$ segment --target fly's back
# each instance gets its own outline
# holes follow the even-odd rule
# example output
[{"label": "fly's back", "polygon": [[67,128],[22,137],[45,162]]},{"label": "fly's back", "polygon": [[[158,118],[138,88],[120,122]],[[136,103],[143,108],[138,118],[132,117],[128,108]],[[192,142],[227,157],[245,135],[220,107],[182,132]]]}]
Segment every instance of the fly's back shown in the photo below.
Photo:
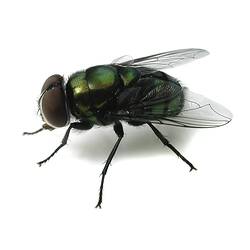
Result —
[{"label": "fly's back", "polygon": [[78,118],[88,117],[95,116],[94,111],[101,108],[106,104],[109,99],[113,97],[117,89],[122,85],[122,81],[116,68],[112,66],[108,65],[102,65],[100,66],[96,66],[89,68],[85,71],[80,71],[75,73],[71,75],[68,81],[66,86],[66,90],[69,102],[70,107],[72,114]]}]

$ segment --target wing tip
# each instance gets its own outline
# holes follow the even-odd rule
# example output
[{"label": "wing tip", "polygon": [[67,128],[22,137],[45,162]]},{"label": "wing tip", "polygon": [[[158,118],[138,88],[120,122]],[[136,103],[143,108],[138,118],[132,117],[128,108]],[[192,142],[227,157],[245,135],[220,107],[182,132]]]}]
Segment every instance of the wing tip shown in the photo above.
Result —
[{"label": "wing tip", "polygon": [[206,56],[210,54],[207,50],[203,49],[194,49],[198,52],[197,53],[195,57],[196,58],[201,58]]}]

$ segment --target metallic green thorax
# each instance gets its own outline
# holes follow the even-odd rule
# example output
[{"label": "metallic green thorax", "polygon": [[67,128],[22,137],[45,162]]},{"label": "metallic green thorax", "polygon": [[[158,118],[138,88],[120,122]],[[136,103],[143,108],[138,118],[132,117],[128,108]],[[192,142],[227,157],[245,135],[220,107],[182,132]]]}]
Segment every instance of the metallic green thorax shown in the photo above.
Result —
[{"label": "metallic green thorax", "polygon": [[95,117],[93,113],[93,109],[99,109],[106,104],[109,99],[113,97],[115,93],[118,89],[128,85],[134,81],[139,78],[139,73],[133,68],[121,68],[119,71],[117,68],[110,65],[103,65],[99,66],[96,66],[89,68],[85,71],[80,71],[75,73],[71,75],[67,83],[66,87],[70,108],[73,115],[78,119],[85,118],[89,120],[93,120],[94,123],[98,123],[95,119]]},{"label": "metallic green thorax", "polygon": [[[124,89],[134,86],[134,87],[142,85],[146,95],[144,99],[146,99],[157,93],[161,93],[162,88],[170,87],[169,91],[175,91],[180,92],[181,87],[177,81],[173,78],[167,78],[166,74],[162,72],[156,72],[142,76],[140,71],[131,67],[122,67],[110,65],[102,65],[89,68],[85,71],[80,71],[71,75],[66,85],[66,90],[71,113],[78,119],[87,121],[93,125],[102,123],[98,120],[97,111],[100,111],[104,107],[108,105],[109,101],[115,97],[120,92]],[[178,95],[166,103],[161,103],[153,105],[150,109],[157,116],[158,113],[165,113],[170,116],[175,115],[181,110],[183,101],[183,95]]]},{"label": "metallic green thorax", "polygon": [[123,85],[127,87],[127,86],[131,86],[132,85],[139,79],[140,75],[140,73],[135,68],[131,67],[122,67],[118,68],[119,73],[123,82]]}]

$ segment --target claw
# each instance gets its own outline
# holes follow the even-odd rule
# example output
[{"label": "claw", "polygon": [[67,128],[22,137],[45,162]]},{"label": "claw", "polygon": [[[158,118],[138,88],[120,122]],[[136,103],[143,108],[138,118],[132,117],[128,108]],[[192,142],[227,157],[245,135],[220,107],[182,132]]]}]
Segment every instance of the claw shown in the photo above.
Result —
[{"label": "claw", "polygon": [[196,168],[193,166],[190,167],[190,173],[192,170],[196,170],[197,172],[197,168]]},{"label": "claw", "polygon": [[44,160],[39,162],[37,162],[37,163],[40,168],[42,165],[43,164],[49,159]]},{"label": "claw", "polygon": [[101,209],[101,207],[102,209],[101,204],[98,203],[95,207],[96,208],[97,208]]}]

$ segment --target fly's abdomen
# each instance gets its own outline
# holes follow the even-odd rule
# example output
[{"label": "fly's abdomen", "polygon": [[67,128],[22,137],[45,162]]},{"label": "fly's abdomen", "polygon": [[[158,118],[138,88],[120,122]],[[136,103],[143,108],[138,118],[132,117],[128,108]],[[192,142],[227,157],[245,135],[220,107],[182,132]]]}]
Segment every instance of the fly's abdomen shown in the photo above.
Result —
[{"label": "fly's abdomen", "polygon": [[135,82],[131,88],[127,88],[122,91],[118,97],[119,116],[128,116],[128,123],[134,125],[140,125],[148,121],[159,120],[163,118],[169,117],[173,117],[177,115],[182,111],[184,102],[184,96],[182,87],[177,79],[173,78],[162,72],[158,71],[143,75],[139,80]]},{"label": "fly's abdomen", "polygon": [[[183,101],[184,97],[183,95],[182,86],[180,85],[178,80],[167,75],[163,72],[155,72],[153,74],[139,80],[135,85],[141,88],[140,91],[140,102],[143,108],[139,111],[145,114],[157,116],[176,116],[182,110],[183,106]],[[165,75],[160,75],[162,73]],[[159,75],[161,77],[156,77]]]},{"label": "fly's abdomen", "polygon": [[163,114],[167,117],[175,116],[179,114],[181,111],[183,107],[184,98],[182,86],[180,85],[178,80],[167,75],[168,79],[162,80],[164,79],[154,79],[154,83],[156,86],[154,91],[157,93],[155,99],[156,99],[155,104],[152,104],[152,113],[154,113],[157,117],[158,113],[161,117]]}]

